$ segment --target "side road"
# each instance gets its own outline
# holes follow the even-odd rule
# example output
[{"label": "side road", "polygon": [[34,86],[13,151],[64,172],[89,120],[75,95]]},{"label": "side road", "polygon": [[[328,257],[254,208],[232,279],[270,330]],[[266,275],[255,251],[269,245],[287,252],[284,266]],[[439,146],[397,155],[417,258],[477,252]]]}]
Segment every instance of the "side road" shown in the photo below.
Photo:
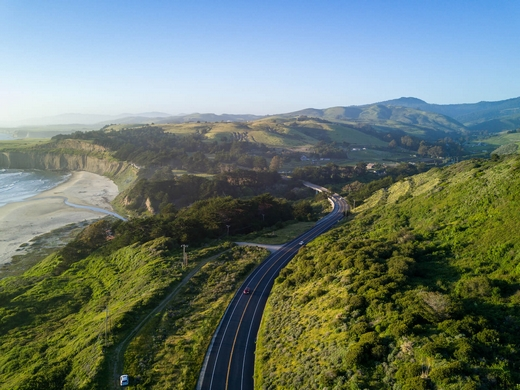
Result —
[{"label": "side road", "polygon": [[115,389],[120,389],[119,382],[119,376],[123,374],[124,364],[124,355],[128,346],[132,340],[139,332],[156,314],[165,309],[170,302],[190,280],[204,265],[220,256],[229,250],[224,251],[201,261],[194,269],[190,271],[178,285],[165,297],[161,303],[143,318],[131,331],[124,340],[117,345],[114,352],[115,357],[113,361],[108,363],[112,366],[108,369],[112,372],[112,382],[111,386]]}]

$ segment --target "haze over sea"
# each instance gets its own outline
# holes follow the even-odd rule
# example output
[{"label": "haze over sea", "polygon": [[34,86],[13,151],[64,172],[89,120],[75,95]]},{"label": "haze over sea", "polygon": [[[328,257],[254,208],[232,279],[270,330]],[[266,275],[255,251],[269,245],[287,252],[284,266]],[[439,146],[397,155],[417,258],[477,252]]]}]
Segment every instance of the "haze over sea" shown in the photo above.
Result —
[{"label": "haze over sea", "polygon": [[50,189],[67,180],[70,174],[49,171],[27,170],[5,169],[0,169],[0,207],[9,203],[18,202]]}]

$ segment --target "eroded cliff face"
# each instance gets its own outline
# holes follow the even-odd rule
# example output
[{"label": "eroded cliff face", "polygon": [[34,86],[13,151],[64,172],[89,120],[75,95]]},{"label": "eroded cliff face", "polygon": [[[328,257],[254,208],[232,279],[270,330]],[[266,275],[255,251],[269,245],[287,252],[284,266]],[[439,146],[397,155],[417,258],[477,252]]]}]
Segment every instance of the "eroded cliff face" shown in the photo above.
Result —
[{"label": "eroded cliff face", "polygon": [[83,170],[102,175],[111,176],[117,175],[120,171],[126,169],[129,164],[125,162],[110,161],[87,155],[73,154],[57,154],[35,151],[28,152],[0,152],[0,168],[23,169],[60,170]]}]

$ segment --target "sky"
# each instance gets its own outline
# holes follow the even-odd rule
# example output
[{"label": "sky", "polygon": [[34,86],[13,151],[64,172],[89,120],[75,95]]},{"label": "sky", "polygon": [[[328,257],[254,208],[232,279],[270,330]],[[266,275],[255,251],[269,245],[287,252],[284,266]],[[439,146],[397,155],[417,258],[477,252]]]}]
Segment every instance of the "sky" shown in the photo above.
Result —
[{"label": "sky", "polygon": [[402,97],[417,97],[430,103],[445,104],[503,100],[520,96],[520,1],[443,0],[429,1],[374,0],[258,1],[155,0],[139,1],[0,0],[0,123],[68,113],[112,115],[158,111],[174,115],[182,113],[278,114],[303,109],[367,104]]}]

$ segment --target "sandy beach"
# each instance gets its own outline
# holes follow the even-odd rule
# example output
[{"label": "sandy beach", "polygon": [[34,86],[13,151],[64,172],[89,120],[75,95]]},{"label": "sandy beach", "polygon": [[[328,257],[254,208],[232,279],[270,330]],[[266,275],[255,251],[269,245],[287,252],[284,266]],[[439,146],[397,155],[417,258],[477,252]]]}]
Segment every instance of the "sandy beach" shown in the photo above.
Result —
[{"label": "sandy beach", "polygon": [[21,244],[27,243],[35,237],[72,223],[96,219],[106,216],[106,214],[99,211],[75,207],[65,204],[66,200],[73,204],[92,207],[112,211],[110,203],[118,193],[117,185],[106,177],[88,172],[73,172],[67,181],[45,192],[17,203],[13,203],[0,207],[0,265],[10,262],[13,255],[23,253],[18,250]]}]

